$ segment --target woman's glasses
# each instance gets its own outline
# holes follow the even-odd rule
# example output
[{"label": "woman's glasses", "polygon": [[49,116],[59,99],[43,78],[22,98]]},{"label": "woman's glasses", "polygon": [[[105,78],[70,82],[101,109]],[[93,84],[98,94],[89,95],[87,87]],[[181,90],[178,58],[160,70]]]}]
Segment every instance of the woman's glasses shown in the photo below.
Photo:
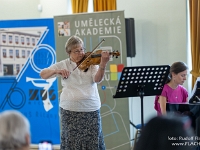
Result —
[{"label": "woman's glasses", "polygon": [[83,48],[79,50],[77,50],[71,51],[76,54],[83,53],[85,52],[85,49]]}]

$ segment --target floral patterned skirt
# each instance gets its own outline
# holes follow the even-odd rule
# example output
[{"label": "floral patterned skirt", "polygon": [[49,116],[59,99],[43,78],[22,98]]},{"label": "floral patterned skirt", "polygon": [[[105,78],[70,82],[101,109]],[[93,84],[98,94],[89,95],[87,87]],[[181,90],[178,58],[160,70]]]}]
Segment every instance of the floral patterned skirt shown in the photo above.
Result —
[{"label": "floral patterned skirt", "polygon": [[60,107],[61,119],[62,128],[61,137],[61,141],[60,150],[106,150],[105,145],[103,137],[102,128],[101,118],[100,114],[100,110],[95,111],[91,112],[77,112],[65,110],[61,108]]}]

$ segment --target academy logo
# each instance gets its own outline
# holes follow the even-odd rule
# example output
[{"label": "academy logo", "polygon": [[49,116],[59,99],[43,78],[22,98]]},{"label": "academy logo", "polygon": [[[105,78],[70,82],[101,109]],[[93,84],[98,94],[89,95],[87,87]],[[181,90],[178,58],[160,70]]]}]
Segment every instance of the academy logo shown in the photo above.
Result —
[{"label": "academy logo", "polygon": [[113,81],[119,80],[123,69],[124,67],[124,65],[122,64],[110,64],[110,80]]}]

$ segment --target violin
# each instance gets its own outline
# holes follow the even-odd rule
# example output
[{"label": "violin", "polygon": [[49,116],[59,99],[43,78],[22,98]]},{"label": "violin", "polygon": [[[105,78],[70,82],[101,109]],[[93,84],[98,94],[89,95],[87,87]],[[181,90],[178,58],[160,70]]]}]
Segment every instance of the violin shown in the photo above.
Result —
[{"label": "violin", "polygon": [[[98,50],[94,52],[95,53],[89,52],[85,53],[85,55],[83,59],[81,59],[83,60],[78,63],[80,64],[77,64],[77,65],[79,69],[84,71],[85,72],[87,71],[91,64],[92,65],[96,65],[100,64],[101,60],[101,52],[104,50]],[[117,50],[116,53],[114,50],[113,52],[110,52],[108,53],[114,57],[115,55],[117,59],[119,57],[117,56],[120,56],[120,54]]]},{"label": "violin", "polygon": [[[92,65],[96,65],[100,64],[101,60],[101,54],[102,50],[99,50],[95,51],[100,44],[106,40],[104,39],[90,52],[85,53],[84,57],[83,58],[80,62],[78,62],[76,67],[73,70],[73,71],[78,68],[81,70],[83,70],[85,72],[87,71],[91,64]],[[116,56],[116,59],[119,55],[120,57],[120,54],[117,50],[116,52],[114,51],[109,53],[111,54],[110,55]]]}]

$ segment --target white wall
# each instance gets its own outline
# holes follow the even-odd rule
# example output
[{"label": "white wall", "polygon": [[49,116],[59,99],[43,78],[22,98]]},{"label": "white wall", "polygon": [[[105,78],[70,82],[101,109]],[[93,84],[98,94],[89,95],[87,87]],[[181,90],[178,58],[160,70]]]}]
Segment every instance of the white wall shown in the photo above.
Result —
[{"label": "white wall", "polygon": [[40,16],[40,14],[38,10],[37,11],[37,7],[38,5],[40,0],[1,0],[0,3],[0,20],[5,20],[26,19],[32,19],[39,18]]},{"label": "white wall", "polygon": [[[169,65],[176,61],[183,61],[188,63],[187,56],[187,27],[186,20],[187,22],[186,13],[186,0],[167,0],[127,0],[125,4],[122,0],[118,0],[117,5],[119,10],[125,10],[125,18],[135,18],[135,25],[136,47],[136,57],[128,60],[128,61],[131,66],[148,65]],[[130,116],[132,121],[136,124],[141,123],[141,103],[140,98],[130,98],[129,102],[130,106]],[[156,115],[154,108],[154,96],[144,97],[144,122],[147,122],[151,117]],[[188,84],[186,83],[183,85],[188,89]]]},{"label": "white wall", "polygon": [[65,15],[69,12],[72,12],[69,9],[69,7],[70,3],[69,5],[70,0],[40,0],[40,3],[42,7],[42,12],[40,13],[40,17],[43,18],[53,18],[55,16],[61,15]]},{"label": "white wall", "polygon": [[[134,18],[135,20],[136,53],[136,57],[132,58],[133,59],[128,58],[128,65],[131,66],[156,65],[171,65],[175,61],[181,60],[187,63],[187,44],[186,5],[186,0],[121,0],[117,0],[117,10],[124,10],[125,18]],[[50,18],[57,15],[67,15],[70,11],[68,8],[70,0],[1,0],[0,11],[0,19],[24,19],[40,18]],[[130,98],[130,108],[132,109],[130,112],[131,116],[131,120],[136,124],[141,123],[140,116],[140,98]],[[157,114],[154,109],[154,96],[150,96],[148,97],[144,97],[144,118],[145,122],[153,116]],[[37,8],[39,3],[43,7],[40,13]],[[187,89],[188,85],[186,82],[185,86]]]},{"label": "white wall", "polygon": [[[136,57],[128,60],[128,65],[133,66],[170,65],[176,61],[183,61],[187,63],[187,40],[186,7],[186,0],[137,0],[127,0],[125,1],[121,0],[117,0],[117,10],[125,10],[125,18],[135,18],[135,26],[136,48]],[[129,102],[130,106],[130,116],[133,123],[137,124],[141,123],[141,101],[139,97],[137,98],[130,98]],[[144,122],[147,122],[151,117],[156,115],[154,108],[154,96],[144,97]],[[187,88],[187,82],[183,85]]]},{"label": "white wall", "polygon": [[[0,9],[0,20],[26,19],[45,18],[52,18],[57,15],[66,15],[67,13],[71,12],[71,9],[68,9],[68,8],[70,4],[70,0],[1,0]],[[39,10],[38,9],[38,5],[40,5],[42,9],[41,11]]]}]

